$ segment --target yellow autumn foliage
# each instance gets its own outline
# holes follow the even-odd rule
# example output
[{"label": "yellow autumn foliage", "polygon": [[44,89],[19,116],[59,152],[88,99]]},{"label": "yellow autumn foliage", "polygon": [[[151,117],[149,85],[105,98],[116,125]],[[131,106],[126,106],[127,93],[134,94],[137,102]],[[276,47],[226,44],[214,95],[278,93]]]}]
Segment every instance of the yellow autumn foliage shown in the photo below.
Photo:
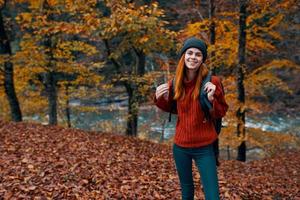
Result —
[{"label": "yellow autumn foliage", "polygon": [[[299,148],[300,139],[294,135],[286,133],[279,133],[267,131],[264,131],[260,129],[252,128],[246,128],[247,133],[245,139],[248,149],[257,147],[262,149],[268,155],[272,155],[277,152],[283,149],[287,146],[295,148]],[[236,127],[231,125],[222,128],[222,132],[219,137],[220,141],[220,147],[224,149],[228,146],[232,149],[236,149],[242,140],[236,134]]]},{"label": "yellow autumn foliage", "polygon": [[[46,120],[46,115],[48,107],[48,101],[43,80],[37,76],[50,72],[65,75],[73,75],[74,80],[59,80],[57,84],[58,100],[58,105],[59,109],[63,110],[67,99],[80,94],[84,95],[87,93],[79,93],[77,88],[81,85],[88,85],[103,89],[107,86],[102,83],[103,77],[97,73],[97,70],[103,67],[104,62],[99,62],[95,63],[91,62],[83,61],[78,62],[75,53],[83,54],[87,57],[94,56],[99,53],[96,47],[80,40],[70,40],[70,35],[77,35],[77,37],[88,37],[99,23],[99,19],[96,20],[92,18],[99,15],[91,14],[97,1],[89,0],[82,1],[38,0],[15,0],[11,3],[19,4],[24,3],[28,3],[29,7],[25,12],[18,13],[15,19],[19,25],[22,32],[22,39],[19,44],[20,49],[11,56],[1,55],[0,60],[1,65],[0,70],[0,81],[3,82],[2,64],[6,61],[12,61],[14,68],[14,82],[15,88],[23,115],[27,121],[26,116],[38,116]],[[7,118],[10,113],[3,87],[0,87],[1,118]],[[66,12],[74,17],[74,21],[57,21],[48,16],[61,14]],[[88,94],[95,97],[97,93],[95,89],[94,92]],[[50,41],[51,45],[45,45],[46,38]],[[66,96],[66,86],[68,86],[68,96]],[[87,21],[91,26],[86,26]],[[48,7],[45,7],[46,3]],[[63,113],[59,110],[58,112]]]}]

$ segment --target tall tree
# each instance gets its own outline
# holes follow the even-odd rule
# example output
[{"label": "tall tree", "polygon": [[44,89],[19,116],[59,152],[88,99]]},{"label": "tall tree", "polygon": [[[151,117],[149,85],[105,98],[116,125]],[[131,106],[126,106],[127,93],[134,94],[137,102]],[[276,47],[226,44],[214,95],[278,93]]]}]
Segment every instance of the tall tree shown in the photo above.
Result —
[{"label": "tall tree", "polygon": [[154,52],[165,52],[174,46],[172,40],[174,33],[165,28],[166,22],[160,19],[164,12],[158,8],[158,3],[153,3],[149,5],[138,6],[133,3],[129,3],[123,0],[122,1],[110,0],[106,5],[110,11],[111,14],[103,19],[104,25],[100,27],[101,35],[104,41],[107,50],[108,58],[114,66],[118,76],[117,82],[122,84],[126,89],[128,96],[128,109],[126,135],[137,136],[139,106],[144,98],[145,94],[143,92],[145,88],[151,84],[147,79],[146,62],[146,56]]},{"label": "tall tree", "polygon": [[238,148],[237,160],[242,161],[246,161],[246,143],[245,116],[245,96],[244,77],[246,65],[245,58],[246,60],[246,28],[247,8],[248,0],[239,0],[239,35],[238,40],[239,38],[238,53],[237,78],[238,105],[238,109],[236,113],[237,119],[237,136],[241,138],[241,142]]},{"label": "tall tree", "polygon": [[3,13],[3,9],[5,8],[6,2],[7,1],[3,1],[2,4],[0,1],[0,55],[4,57],[6,55],[8,59],[5,59],[3,65],[4,63],[4,68],[2,69],[0,68],[4,75],[4,86],[6,95],[9,103],[11,116],[11,120],[12,120],[17,122],[22,121],[22,115],[19,102],[15,91],[14,80],[14,69],[13,64],[11,61],[12,52],[11,50],[10,41],[5,30],[5,27]]},{"label": "tall tree", "polygon": [[[209,16],[210,24],[209,28],[210,34],[210,45],[215,45],[216,37],[216,33],[215,14],[215,0],[209,0]],[[216,59],[215,56],[215,52],[216,51],[212,50],[211,51],[210,59]],[[216,73],[216,66],[211,66],[212,73],[215,75]],[[213,60],[212,62],[214,62]]]},{"label": "tall tree", "polygon": [[[24,65],[23,69],[23,75],[29,75],[32,84],[44,87],[42,94],[47,96],[48,104],[48,108],[49,124],[57,124],[58,118],[58,96],[59,90],[68,89],[70,92],[70,87],[66,88],[64,84],[75,87],[83,85],[95,87],[95,82],[99,84],[102,78],[96,72],[95,63],[91,62],[88,63],[83,59],[76,58],[85,53],[87,59],[91,56],[96,54],[97,50],[95,46],[91,45],[87,42],[91,32],[90,31],[96,27],[85,25],[94,20],[90,12],[96,5],[96,1],[79,2],[75,3],[73,2],[49,1],[19,0],[18,3],[29,2],[30,12],[22,12],[16,18],[25,34],[20,45],[21,51],[17,52],[15,59],[17,63]],[[69,98],[69,91],[67,96],[63,93],[64,97]],[[40,83],[35,82],[40,80]]]}]

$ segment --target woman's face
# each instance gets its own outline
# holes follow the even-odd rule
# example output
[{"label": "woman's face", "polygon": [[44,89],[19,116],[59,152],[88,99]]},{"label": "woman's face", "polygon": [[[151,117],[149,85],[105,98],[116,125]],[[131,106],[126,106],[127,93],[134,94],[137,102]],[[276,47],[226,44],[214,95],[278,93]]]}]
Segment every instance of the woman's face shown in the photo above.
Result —
[{"label": "woman's face", "polygon": [[187,69],[192,70],[197,70],[200,66],[202,62],[203,58],[202,52],[199,49],[195,48],[190,48],[186,50],[185,55],[185,65]]}]

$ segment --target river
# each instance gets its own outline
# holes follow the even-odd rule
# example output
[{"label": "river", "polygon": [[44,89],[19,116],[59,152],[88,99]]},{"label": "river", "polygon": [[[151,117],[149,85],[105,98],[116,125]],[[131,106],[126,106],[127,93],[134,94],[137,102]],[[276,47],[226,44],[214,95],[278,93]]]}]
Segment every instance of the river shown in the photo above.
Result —
[{"label": "river", "polygon": [[[71,112],[71,116],[72,126],[83,129],[88,130],[94,130],[101,131],[105,128],[109,130],[109,125],[114,130],[123,133],[125,132],[126,124],[126,116],[127,112],[126,107],[118,107],[122,109],[116,109],[116,106],[101,106],[94,112],[83,112],[75,111]],[[138,133],[142,132],[146,132],[149,134],[155,134],[161,133],[164,129],[164,139],[167,139],[174,134],[176,121],[176,115],[172,115],[172,119],[171,122],[168,122],[169,114],[161,111],[154,106],[145,106],[140,109],[139,113],[138,124]],[[269,131],[285,133],[291,133],[300,136],[300,115],[296,117],[292,117],[285,115],[268,115],[266,116],[261,116],[255,119],[246,117],[246,127],[259,128],[265,131]],[[72,106],[75,106],[74,102]]]}]

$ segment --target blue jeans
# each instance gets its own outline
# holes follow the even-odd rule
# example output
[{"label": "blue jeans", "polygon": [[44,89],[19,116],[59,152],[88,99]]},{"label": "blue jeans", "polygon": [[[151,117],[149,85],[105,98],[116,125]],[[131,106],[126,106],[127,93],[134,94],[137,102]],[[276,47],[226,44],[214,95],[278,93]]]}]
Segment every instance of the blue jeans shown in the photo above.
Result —
[{"label": "blue jeans", "polygon": [[215,156],[214,153],[213,144],[197,148],[189,148],[181,147],[175,144],[173,146],[173,154],[176,166],[176,167],[180,182],[182,195],[182,200],[194,200],[194,188],[192,172],[192,160],[194,159],[197,167],[200,173],[202,183],[206,200],[219,200],[219,190],[217,173]]}]

